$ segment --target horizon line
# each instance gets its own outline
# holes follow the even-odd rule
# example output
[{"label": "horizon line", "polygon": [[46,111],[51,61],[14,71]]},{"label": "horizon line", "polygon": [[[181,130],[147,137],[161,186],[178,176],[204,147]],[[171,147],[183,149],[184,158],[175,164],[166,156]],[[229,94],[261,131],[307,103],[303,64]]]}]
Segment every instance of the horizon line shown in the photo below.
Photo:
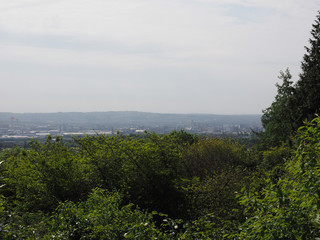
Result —
[{"label": "horizon line", "polygon": [[149,112],[145,111],[129,110],[111,110],[109,111],[70,111],[42,112],[16,112],[0,111],[0,114],[56,114],[75,113],[85,113],[83,114],[90,113],[111,113],[109,112],[120,113],[128,112],[137,113],[147,113],[156,114],[171,115],[169,114],[176,115],[213,115],[230,116],[239,115],[262,115],[262,113],[232,113],[228,114],[212,113],[173,113]]}]

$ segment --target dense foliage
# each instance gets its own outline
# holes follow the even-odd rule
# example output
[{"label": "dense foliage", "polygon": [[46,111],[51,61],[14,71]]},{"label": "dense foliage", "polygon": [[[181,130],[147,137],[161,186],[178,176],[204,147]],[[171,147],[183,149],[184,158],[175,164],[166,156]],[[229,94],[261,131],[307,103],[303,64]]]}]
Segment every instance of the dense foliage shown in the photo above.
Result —
[{"label": "dense foliage", "polygon": [[[175,131],[170,134],[161,136],[147,133],[142,137],[136,138],[118,135],[109,137],[103,135],[75,138],[74,147],[67,147],[60,137],[53,139],[49,136],[43,144],[33,139],[28,148],[15,148],[4,150],[1,154],[1,186],[0,190],[2,207],[1,212],[2,221],[1,232],[3,238],[10,238],[13,234],[20,237],[25,236],[43,238],[49,236],[60,236],[59,239],[101,239],[117,238],[126,234],[126,237],[135,236],[136,232],[141,235],[145,231],[144,236],[163,236],[181,234],[188,236],[194,231],[194,224],[207,228],[212,225],[223,227],[223,221],[243,221],[242,208],[235,197],[247,180],[253,168],[252,162],[248,160],[249,152],[245,147],[229,139],[210,138],[202,139],[182,131]],[[203,217],[216,220],[204,225]],[[147,224],[143,228],[140,223]]]},{"label": "dense foliage", "polygon": [[247,220],[243,225],[240,237],[244,239],[315,239],[320,236],[320,161],[320,118],[315,118],[312,122],[299,129],[299,133],[296,139],[296,149],[292,158],[288,159],[284,164],[282,177],[275,181],[272,177],[266,178],[264,186],[262,190],[258,192],[252,191],[249,189],[245,189],[240,201],[244,205],[249,216]]},{"label": "dense foliage", "polygon": [[320,236],[319,182],[320,136],[320,118],[316,118],[311,122],[300,128],[293,149],[283,145],[261,152],[244,146],[230,139],[197,138],[184,132],[161,136],[148,134],[142,138],[94,136],[77,138],[75,147],[66,147],[61,138],[53,139],[49,137],[44,144],[32,140],[29,147],[8,149],[1,153],[0,220],[0,238],[6,239],[157,239],[313,239]]}]

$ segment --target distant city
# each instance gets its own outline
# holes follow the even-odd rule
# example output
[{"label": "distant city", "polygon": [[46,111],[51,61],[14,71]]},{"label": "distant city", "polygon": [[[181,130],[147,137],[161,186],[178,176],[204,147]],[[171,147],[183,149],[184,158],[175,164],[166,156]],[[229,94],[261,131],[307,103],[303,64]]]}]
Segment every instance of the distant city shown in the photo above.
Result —
[{"label": "distant city", "polygon": [[102,134],[111,135],[119,133],[127,135],[134,134],[140,134],[146,132],[154,132],[160,134],[168,133],[174,130],[184,130],[187,132],[208,135],[249,135],[254,131],[262,131],[262,127],[260,119],[261,115],[225,115],[203,114],[166,114],[138,112],[96,112],[80,113],[77,112],[73,113],[26,113],[22,114],[14,113],[0,113],[0,138],[3,140],[8,139],[20,139],[43,138],[49,135],[69,137],[76,135],[91,135]]}]

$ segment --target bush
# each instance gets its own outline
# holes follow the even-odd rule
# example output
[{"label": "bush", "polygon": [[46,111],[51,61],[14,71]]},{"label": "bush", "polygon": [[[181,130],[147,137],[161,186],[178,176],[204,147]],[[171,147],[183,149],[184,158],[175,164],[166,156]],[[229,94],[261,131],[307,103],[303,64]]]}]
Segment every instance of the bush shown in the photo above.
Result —
[{"label": "bush", "polygon": [[96,188],[87,200],[87,201],[76,204],[72,202],[61,203],[49,222],[50,233],[45,236],[44,239],[123,239],[127,238],[132,239],[151,239],[160,234],[152,221],[152,215],[133,208],[133,204],[122,206],[122,198],[118,192],[111,193],[107,191]]},{"label": "bush", "polygon": [[45,144],[41,144],[37,141],[32,141],[30,149],[18,149],[13,151],[9,154],[4,153],[5,159],[2,165],[2,173],[4,177],[4,186],[1,190],[5,196],[15,202],[17,207],[26,211],[35,212],[40,211],[49,212],[55,209],[59,203],[67,200],[76,201],[86,197],[91,188],[88,184],[84,168],[79,158],[69,149],[65,147],[58,137],[54,142],[49,135]]},{"label": "bush", "polygon": [[311,123],[307,123],[306,126],[300,128],[296,141],[297,148],[292,158],[286,160],[284,167],[285,172],[282,177],[275,182],[270,178],[266,180],[266,186],[259,194],[258,192],[244,191],[240,199],[241,202],[246,208],[247,213],[251,213],[246,222],[241,228],[243,231],[238,235],[242,239],[314,239],[320,236],[320,144],[320,118],[316,118]]}]

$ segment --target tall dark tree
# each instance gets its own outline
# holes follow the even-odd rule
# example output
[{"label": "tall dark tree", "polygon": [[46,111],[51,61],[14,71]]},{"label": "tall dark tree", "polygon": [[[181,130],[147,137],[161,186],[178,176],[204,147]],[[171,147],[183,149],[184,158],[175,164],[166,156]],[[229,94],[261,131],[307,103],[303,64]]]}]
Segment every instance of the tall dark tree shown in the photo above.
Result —
[{"label": "tall dark tree", "polygon": [[289,140],[291,135],[295,133],[299,127],[303,125],[304,120],[310,120],[314,118],[316,114],[320,114],[320,12],[319,12],[316,19],[315,24],[312,25],[311,37],[309,40],[311,46],[306,47],[306,53],[301,64],[301,69],[302,71],[296,84],[292,87],[291,76],[288,70],[281,73],[279,78],[283,80],[283,85],[277,85],[278,93],[274,101],[271,106],[263,111],[262,122],[265,132],[261,135],[262,145],[265,147],[276,146],[281,142],[285,142]]},{"label": "tall dark tree", "polygon": [[309,40],[310,46],[305,48],[307,52],[304,56],[301,66],[302,74],[301,72],[300,77],[295,86],[295,92],[290,102],[291,107],[294,111],[294,120],[293,125],[295,129],[296,129],[302,125],[304,120],[308,119],[309,120],[313,119],[315,115],[320,113],[320,11],[319,11],[315,22],[312,26],[311,34],[312,36]]},{"label": "tall dark tree", "polygon": [[292,131],[292,117],[291,119],[292,113],[289,107],[289,101],[292,96],[294,89],[292,85],[293,83],[291,80],[292,76],[287,68],[285,72],[280,71],[280,75],[278,78],[282,80],[282,84],[276,84],[277,88],[277,94],[273,103],[267,109],[263,110],[263,115],[261,119],[265,132],[261,136],[262,144],[266,147],[274,146],[278,145],[282,142],[286,141],[290,135]]}]

